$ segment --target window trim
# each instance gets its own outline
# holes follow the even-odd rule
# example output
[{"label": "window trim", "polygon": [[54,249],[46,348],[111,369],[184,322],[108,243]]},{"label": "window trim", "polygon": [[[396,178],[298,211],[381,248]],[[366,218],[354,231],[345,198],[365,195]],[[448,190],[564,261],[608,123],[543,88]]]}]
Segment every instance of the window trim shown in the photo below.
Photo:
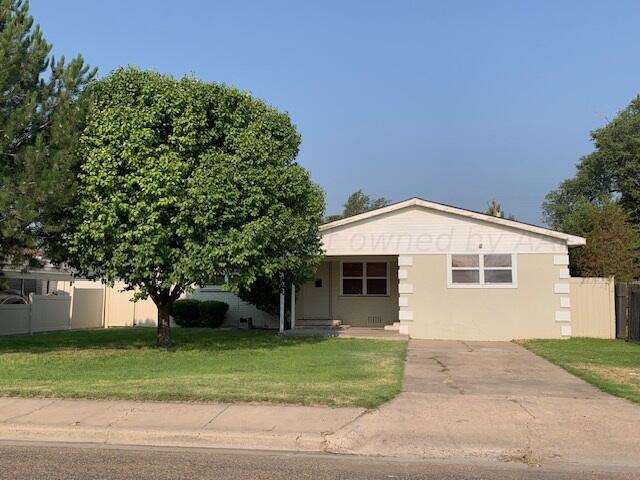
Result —
[{"label": "window trim", "polygon": [[222,284],[212,283],[207,284],[199,288],[199,291],[204,292],[221,292],[226,291],[226,285],[228,285],[230,279],[230,275],[225,273],[224,275],[224,280]]},{"label": "window trim", "polygon": [[[517,254],[509,252],[474,253],[466,252],[457,252],[447,254],[447,288],[487,288],[512,289],[518,287],[517,262]],[[512,271],[512,283],[486,283],[484,278],[485,274],[485,270],[508,270]],[[455,270],[479,270],[479,283],[454,283],[452,279],[452,272]],[[452,255],[479,255],[479,267],[452,267]],[[511,258],[511,267],[489,267],[485,268],[484,263],[484,255],[509,255]]]},{"label": "window trim", "polygon": [[[386,260],[377,261],[373,260],[365,261],[356,261],[342,260],[340,263],[340,296],[344,297],[363,298],[361,297],[384,298],[390,296],[390,262]],[[367,279],[386,279],[386,286],[387,294],[368,294],[366,290],[367,284]],[[343,279],[361,279],[362,283],[362,294],[345,294],[343,291]],[[362,264],[363,273],[362,277],[344,276],[343,273],[343,263],[358,263]],[[382,263],[386,264],[386,276],[368,276],[366,265],[368,263]]]}]

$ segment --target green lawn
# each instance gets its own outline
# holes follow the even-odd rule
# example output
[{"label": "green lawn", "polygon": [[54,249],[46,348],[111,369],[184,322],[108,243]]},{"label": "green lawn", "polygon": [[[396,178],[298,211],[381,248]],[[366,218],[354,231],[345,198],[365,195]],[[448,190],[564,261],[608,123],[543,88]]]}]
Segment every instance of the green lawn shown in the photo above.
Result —
[{"label": "green lawn", "polygon": [[585,380],[606,392],[640,403],[640,343],[621,340],[615,340],[584,338],[574,338],[566,340],[534,340],[522,342],[524,346],[535,353],[562,367],[573,374]]},{"label": "green lawn", "polygon": [[230,331],[203,329],[173,329],[176,346],[167,350],[153,348],[155,330],[147,328],[125,328],[120,329],[63,332],[26,336],[0,338],[0,395],[119,399],[187,401],[259,401],[350,406],[375,407],[393,398],[401,389],[406,342],[358,339],[282,337],[272,332],[262,331]]}]

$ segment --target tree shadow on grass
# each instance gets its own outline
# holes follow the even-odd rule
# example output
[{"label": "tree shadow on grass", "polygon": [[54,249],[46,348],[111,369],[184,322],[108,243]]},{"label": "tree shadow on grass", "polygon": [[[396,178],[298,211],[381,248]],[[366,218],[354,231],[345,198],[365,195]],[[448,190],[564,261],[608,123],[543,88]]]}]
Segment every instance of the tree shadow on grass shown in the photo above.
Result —
[{"label": "tree shadow on grass", "polygon": [[[17,353],[44,353],[60,351],[79,350],[156,350],[155,343],[156,328],[143,327],[123,327],[119,328],[42,333],[33,335],[0,337],[0,354]],[[263,330],[226,330],[199,328],[177,328],[172,330],[173,347],[161,349],[169,353],[181,351],[204,351],[217,352],[237,350],[273,349],[326,342],[329,338],[320,336],[298,337],[282,336],[273,331]]]}]

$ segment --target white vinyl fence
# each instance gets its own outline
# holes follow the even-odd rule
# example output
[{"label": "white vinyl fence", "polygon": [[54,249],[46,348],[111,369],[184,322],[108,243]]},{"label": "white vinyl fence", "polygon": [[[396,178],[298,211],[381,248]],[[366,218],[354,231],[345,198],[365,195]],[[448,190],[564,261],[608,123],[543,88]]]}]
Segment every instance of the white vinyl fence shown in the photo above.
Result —
[{"label": "white vinyl fence", "polygon": [[[134,292],[124,290],[124,284],[119,282],[111,288],[97,282],[77,279],[58,295],[30,295],[30,305],[0,305],[0,335],[28,334],[32,333],[74,329],[105,328],[120,326],[155,326],[157,322],[157,308],[151,299],[132,301]],[[219,300],[229,304],[229,310],[226,317],[225,326],[238,327],[241,318],[252,318],[254,327],[277,327],[277,318],[242,300],[231,292],[224,291],[217,287],[210,287],[195,290],[186,297],[202,300]]]},{"label": "white vinyl fence", "polygon": [[30,303],[21,305],[0,305],[0,335],[28,334],[33,333],[86,328],[99,328],[103,326],[102,321],[103,299],[102,290],[88,290],[78,289],[72,295],[30,295]]},{"label": "white vinyl fence", "polygon": [[63,330],[71,328],[71,296],[50,296],[36,295],[30,294],[31,304],[31,329],[29,333]]},{"label": "white vinyl fence", "polygon": [[31,303],[22,305],[0,305],[0,335],[25,334],[48,331],[63,330],[71,328],[71,296],[56,296],[36,295],[30,294]]},{"label": "white vinyl fence", "polygon": [[30,305],[24,304],[19,305],[0,305],[0,335],[8,335],[29,333],[30,329]]}]

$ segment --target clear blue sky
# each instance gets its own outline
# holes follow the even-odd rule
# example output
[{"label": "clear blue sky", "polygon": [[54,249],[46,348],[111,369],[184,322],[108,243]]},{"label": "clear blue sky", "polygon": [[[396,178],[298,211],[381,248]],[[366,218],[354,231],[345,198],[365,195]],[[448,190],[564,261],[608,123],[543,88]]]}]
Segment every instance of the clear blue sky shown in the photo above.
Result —
[{"label": "clear blue sky", "polygon": [[244,89],[289,113],[304,138],[299,160],[326,191],[329,214],[338,212],[347,195],[357,189],[397,201],[414,195],[480,211],[494,197],[521,220],[540,223],[543,195],[573,173],[578,158],[591,150],[589,131],[604,124],[640,92],[640,63],[638,59],[640,7],[639,1],[389,1],[247,2],[243,1],[31,0],[31,11],[58,55],[80,53],[104,75],[116,67],[129,64],[179,76],[191,72],[200,79],[221,82]]}]

